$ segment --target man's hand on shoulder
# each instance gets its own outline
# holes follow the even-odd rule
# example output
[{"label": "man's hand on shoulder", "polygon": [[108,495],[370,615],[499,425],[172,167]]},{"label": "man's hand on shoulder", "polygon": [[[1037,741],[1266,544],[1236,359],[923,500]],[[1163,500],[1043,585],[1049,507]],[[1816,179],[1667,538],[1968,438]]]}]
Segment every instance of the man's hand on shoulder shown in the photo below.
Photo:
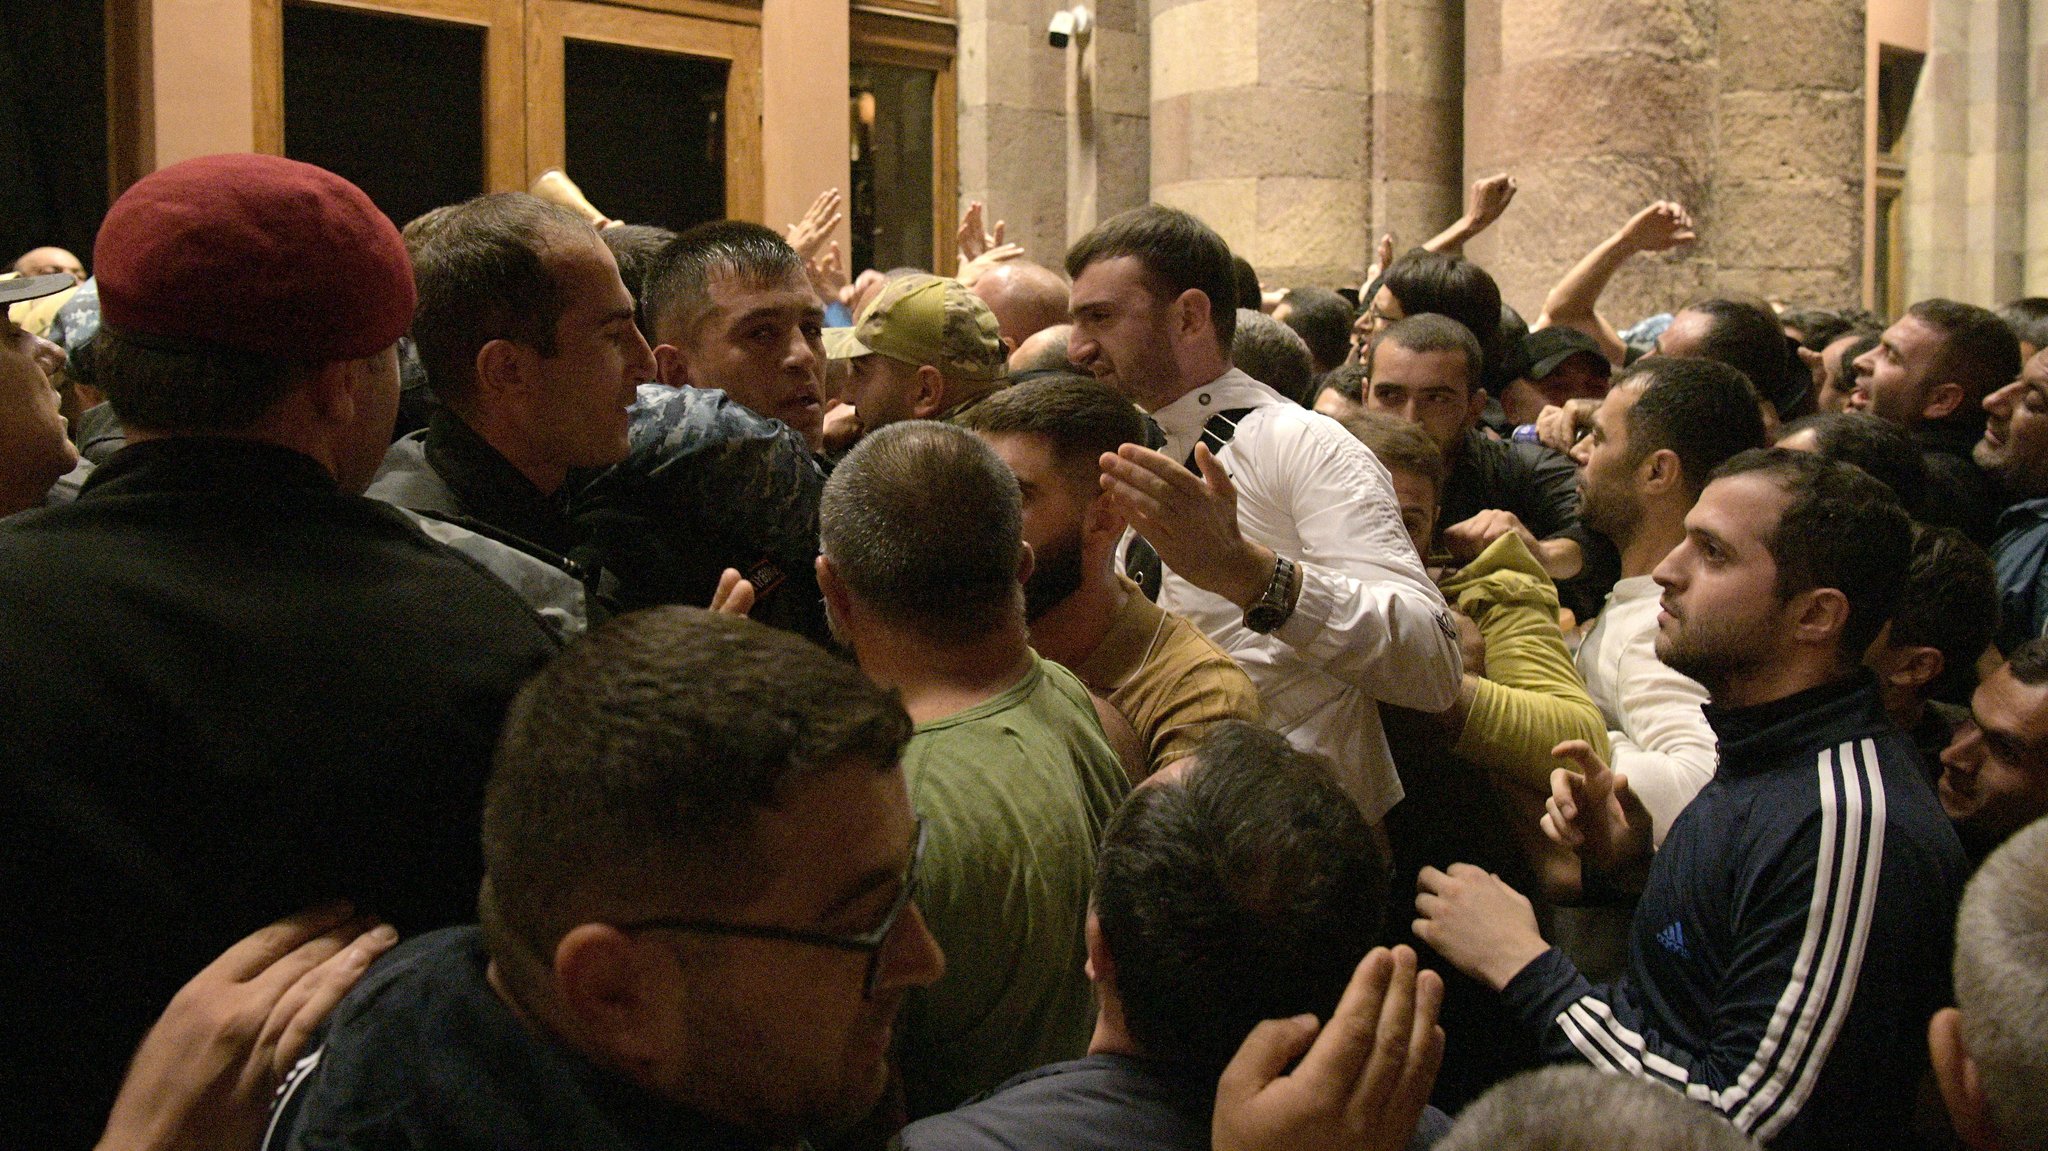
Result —
[{"label": "man's hand on shoulder", "polygon": [[1126,444],[1117,452],[1100,456],[1101,484],[1117,511],[1152,545],[1165,567],[1194,585],[1248,609],[1259,599],[1271,581],[1277,557],[1270,549],[1246,540],[1238,528],[1235,489],[1228,474],[1205,445],[1197,445],[1194,456],[1202,474],[1198,477],[1167,456],[1137,444]]},{"label": "man's hand on shoulder", "polygon": [[[1419,968],[1412,948],[1374,949],[1361,961],[1328,1024],[1319,1027],[1313,1015],[1262,1022],[1249,1034],[1219,1081],[1212,1127],[1212,1146],[1218,1151],[1396,1151],[1411,1142],[1441,1062],[1444,1034],[1436,1022],[1444,991],[1439,975]],[[1301,1059],[1290,1074],[1285,1069],[1296,1057]]]}]

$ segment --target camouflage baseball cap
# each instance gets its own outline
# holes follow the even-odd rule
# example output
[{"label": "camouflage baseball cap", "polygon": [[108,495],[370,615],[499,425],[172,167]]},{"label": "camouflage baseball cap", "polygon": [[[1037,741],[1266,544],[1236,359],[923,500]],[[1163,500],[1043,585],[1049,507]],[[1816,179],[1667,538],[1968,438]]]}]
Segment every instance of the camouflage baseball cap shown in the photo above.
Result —
[{"label": "camouflage baseball cap", "polygon": [[986,382],[1004,378],[1008,367],[997,320],[984,302],[957,280],[928,274],[917,274],[894,279],[878,294],[846,336],[827,335],[828,354],[836,358],[853,358],[875,352],[909,364],[934,366],[951,379]]}]

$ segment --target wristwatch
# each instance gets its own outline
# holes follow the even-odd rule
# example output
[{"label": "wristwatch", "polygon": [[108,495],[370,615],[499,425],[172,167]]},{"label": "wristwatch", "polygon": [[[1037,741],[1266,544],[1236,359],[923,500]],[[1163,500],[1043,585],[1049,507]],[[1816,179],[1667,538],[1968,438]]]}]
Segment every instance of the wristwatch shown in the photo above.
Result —
[{"label": "wristwatch", "polygon": [[1292,593],[1296,567],[1294,561],[1284,556],[1278,556],[1273,575],[1262,595],[1244,613],[1244,625],[1252,631],[1263,634],[1272,632],[1284,623],[1292,613],[1294,602]]}]

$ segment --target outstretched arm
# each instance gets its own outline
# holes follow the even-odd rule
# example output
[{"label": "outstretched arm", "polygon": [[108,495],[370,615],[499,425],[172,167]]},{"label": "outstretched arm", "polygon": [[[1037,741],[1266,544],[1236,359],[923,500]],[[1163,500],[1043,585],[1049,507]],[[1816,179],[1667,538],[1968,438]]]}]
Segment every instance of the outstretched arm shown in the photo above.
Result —
[{"label": "outstretched arm", "polygon": [[1697,238],[1689,212],[1676,201],[1658,201],[1643,209],[1578,262],[1550,292],[1534,329],[1560,324],[1582,330],[1596,339],[1611,362],[1620,365],[1627,353],[1617,333],[1597,314],[1597,301],[1617,270],[1637,253],[1662,251],[1694,242]]},{"label": "outstretched arm", "polygon": [[1422,245],[1424,249],[1433,252],[1459,254],[1466,243],[1486,230],[1503,214],[1518,190],[1515,180],[1505,172],[1475,181],[1468,192],[1466,212],[1458,220]]}]

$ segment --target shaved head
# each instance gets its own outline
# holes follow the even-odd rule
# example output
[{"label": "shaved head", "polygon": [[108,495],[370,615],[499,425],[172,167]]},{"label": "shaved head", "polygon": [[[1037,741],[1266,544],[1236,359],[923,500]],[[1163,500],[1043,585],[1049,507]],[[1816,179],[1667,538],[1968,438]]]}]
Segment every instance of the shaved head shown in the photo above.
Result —
[{"label": "shaved head", "polygon": [[1022,259],[998,264],[978,278],[972,289],[988,306],[997,318],[1002,339],[1013,350],[1038,331],[1067,322],[1069,307],[1069,288],[1064,278],[1050,269]]}]

